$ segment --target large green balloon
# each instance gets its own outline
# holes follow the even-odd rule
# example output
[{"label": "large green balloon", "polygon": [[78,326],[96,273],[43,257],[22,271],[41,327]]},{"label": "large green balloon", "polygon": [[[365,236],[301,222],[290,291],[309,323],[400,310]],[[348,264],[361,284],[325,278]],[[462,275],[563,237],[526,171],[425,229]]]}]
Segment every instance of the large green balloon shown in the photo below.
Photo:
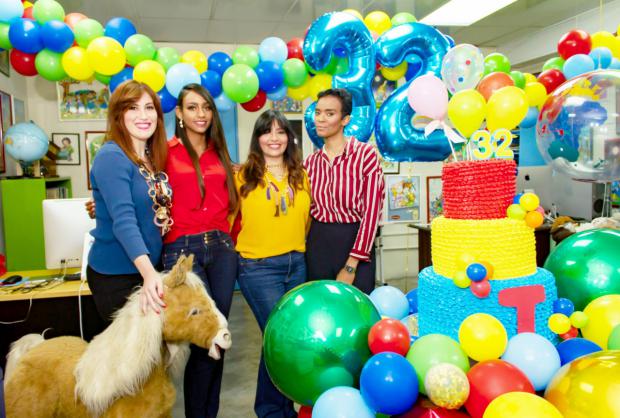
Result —
[{"label": "large green balloon", "polygon": [[83,48],[87,48],[91,41],[95,39],[104,35],[104,29],[102,25],[97,21],[93,19],[83,19],[75,24],[73,29],[76,43]]},{"label": "large green balloon", "polygon": [[10,25],[8,24],[10,23],[0,22],[0,48],[8,50],[10,50],[12,47],[8,34]]},{"label": "large green balloon", "polygon": [[303,61],[297,58],[292,58],[287,60],[282,64],[282,68],[284,76],[284,83],[287,87],[291,87],[296,88],[302,86],[305,82],[308,76],[305,65]]},{"label": "large green balloon", "polygon": [[33,11],[33,16],[38,23],[42,25],[47,22],[53,20],[64,21],[65,17],[65,12],[63,8],[59,3],[54,0],[39,0],[34,3],[32,13]]},{"label": "large green balloon", "polygon": [[62,54],[51,51],[47,49],[43,49],[35,56],[35,67],[40,75],[47,80],[52,81],[59,81],[67,77],[67,75],[61,63]]},{"label": "large green balloon", "polygon": [[238,103],[243,103],[247,102],[256,96],[259,88],[259,82],[258,77],[253,69],[247,65],[243,64],[232,64],[224,73],[222,79],[222,88],[227,97]]},{"label": "large green balloon", "polygon": [[127,39],[124,45],[127,61],[131,66],[135,66],[139,63],[146,60],[151,60],[155,57],[157,50],[152,40],[147,36],[140,34],[134,34]]},{"label": "large green balloon", "polygon": [[264,332],[264,360],[271,379],[281,392],[298,403],[311,406],[325,390],[337,386],[352,386],[357,384],[363,366],[371,355],[367,339],[370,328],[381,318],[369,297],[354,287],[340,282],[327,280],[309,282],[294,289],[285,295],[272,311]]},{"label": "large green balloon", "polygon": [[612,294],[620,294],[620,231],[608,229],[595,229],[574,234],[560,243],[550,255],[543,266],[554,274],[559,297],[569,298],[574,304],[576,310],[583,310],[588,303],[601,296]]},{"label": "large green balloon", "polygon": [[489,74],[495,72],[500,72],[509,73],[511,68],[510,60],[504,55],[500,53],[491,53],[485,57],[484,62],[485,70],[484,75]]},{"label": "large green balloon", "polygon": [[180,55],[176,49],[171,47],[161,47],[156,51],[155,61],[162,65],[166,71],[172,66],[180,62]]},{"label": "large green balloon", "polygon": [[545,71],[549,69],[557,69],[561,72],[563,70],[563,66],[565,61],[560,57],[554,57],[549,59],[543,64],[542,71]]},{"label": "large green balloon", "polygon": [[258,53],[253,47],[245,45],[241,45],[235,50],[232,55],[232,60],[234,64],[243,64],[247,65],[252,68],[254,68],[259,64],[260,60]]}]

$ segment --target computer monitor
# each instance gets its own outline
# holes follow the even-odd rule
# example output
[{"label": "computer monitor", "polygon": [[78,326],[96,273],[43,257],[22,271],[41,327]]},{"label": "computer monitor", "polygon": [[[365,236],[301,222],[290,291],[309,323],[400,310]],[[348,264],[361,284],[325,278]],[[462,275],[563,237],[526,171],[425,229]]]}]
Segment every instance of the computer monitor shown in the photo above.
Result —
[{"label": "computer monitor", "polygon": [[51,199],[43,200],[43,211],[44,233],[46,265],[46,269],[58,269],[64,267],[80,267],[83,261],[85,237],[95,226],[95,220],[89,217],[85,207],[86,197],[77,199]]}]

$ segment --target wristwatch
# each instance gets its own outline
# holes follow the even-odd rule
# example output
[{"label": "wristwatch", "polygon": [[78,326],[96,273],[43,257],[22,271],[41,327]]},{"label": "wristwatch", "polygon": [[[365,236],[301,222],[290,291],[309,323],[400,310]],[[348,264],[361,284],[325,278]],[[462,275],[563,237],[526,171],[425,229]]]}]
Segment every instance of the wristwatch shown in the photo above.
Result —
[{"label": "wristwatch", "polygon": [[352,274],[356,272],[356,268],[352,266],[348,265],[345,265],[344,268],[344,270],[348,273]]}]

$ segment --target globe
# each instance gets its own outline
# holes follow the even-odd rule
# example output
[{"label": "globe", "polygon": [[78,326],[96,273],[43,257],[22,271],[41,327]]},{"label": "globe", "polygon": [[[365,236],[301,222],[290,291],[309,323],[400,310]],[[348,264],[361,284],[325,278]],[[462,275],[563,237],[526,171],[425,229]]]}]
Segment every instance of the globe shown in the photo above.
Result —
[{"label": "globe", "polygon": [[40,159],[45,155],[48,149],[48,138],[44,131],[35,124],[31,122],[26,122],[13,125],[6,131],[5,138],[5,149],[7,154],[14,159],[20,162],[27,163],[31,163]]},{"label": "globe", "polygon": [[369,297],[354,287],[341,282],[324,280],[305,283],[288,292],[278,303],[270,315],[264,334],[264,360],[270,377],[281,392],[298,403],[311,406],[324,391],[337,386],[357,386],[362,368],[371,355],[368,345],[368,334],[372,326],[380,320],[380,316]]}]

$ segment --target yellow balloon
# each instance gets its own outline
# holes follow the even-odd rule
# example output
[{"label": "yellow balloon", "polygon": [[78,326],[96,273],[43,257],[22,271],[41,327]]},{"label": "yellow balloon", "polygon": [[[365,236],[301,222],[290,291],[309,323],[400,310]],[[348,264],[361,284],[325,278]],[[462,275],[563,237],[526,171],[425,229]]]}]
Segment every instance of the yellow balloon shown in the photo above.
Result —
[{"label": "yellow balloon", "polygon": [[620,41],[609,32],[604,31],[600,31],[595,33],[591,35],[592,49],[599,47],[605,47],[609,49],[614,57],[619,58],[620,56]]},{"label": "yellow balloon", "polygon": [[546,89],[542,83],[536,81],[534,82],[527,82],[524,90],[530,107],[542,105],[545,101],[547,97],[547,93]]},{"label": "yellow balloon", "polygon": [[503,128],[510,130],[517,126],[523,119],[527,113],[528,109],[528,103],[525,91],[514,86],[507,86],[495,91],[489,100],[487,106],[487,125],[488,129],[491,133],[498,129]]},{"label": "yellow balloon", "polygon": [[391,19],[385,12],[381,11],[373,11],[364,17],[364,22],[368,29],[380,35],[392,27]]},{"label": "yellow balloon", "polygon": [[484,413],[482,418],[563,418],[562,415],[555,406],[543,398],[531,393],[523,392],[510,392],[499,396],[490,403]]},{"label": "yellow balloon", "polygon": [[546,389],[545,398],[559,409],[565,418],[604,417],[620,417],[620,350],[595,352],[576,359],[562,367],[553,378]]},{"label": "yellow balloon", "polygon": [[462,348],[469,357],[477,361],[481,361],[495,359],[499,358],[504,352],[508,343],[507,333],[502,323],[492,315],[481,313],[469,315],[461,324],[459,330],[459,341]]},{"label": "yellow balloon", "polygon": [[25,1],[24,0],[23,5],[24,10],[30,7],[33,7],[33,3],[29,1]]},{"label": "yellow balloon", "polygon": [[395,67],[381,67],[380,71],[384,78],[391,81],[396,81],[405,76],[406,70],[407,72],[408,63],[405,61]]},{"label": "yellow balloon", "polygon": [[350,14],[354,16],[360,20],[363,21],[364,19],[361,13],[358,11],[354,9],[344,9],[343,12],[346,13]]},{"label": "yellow balloon", "polygon": [[317,74],[310,80],[309,85],[309,95],[316,101],[318,98],[318,94],[322,91],[329,89],[332,85],[332,76],[327,74]]},{"label": "yellow balloon", "polygon": [[146,60],[137,64],[134,69],[133,74],[134,80],[142,82],[146,84],[156,92],[160,90],[164,87],[166,79],[166,72],[163,66],[157,62],[152,60]]},{"label": "yellow balloon", "polygon": [[89,64],[87,51],[83,48],[78,46],[73,46],[63,53],[61,60],[61,65],[69,77],[79,81],[84,81],[94,76],[94,69]]},{"label": "yellow balloon", "polygon": [[481,93],[474,89],[466,89],[455,93],[451,98],[448,104],[448,115],[450,120],[455,127],[465,138],[469,138],[481,125],[486,115],[486,102]]},{"label": "yellow balloon", "polygon": [[620,324],[620,295],[615,294],[602,296],[594,300],[587,305],[583,312],[587,316],[588,320],[587,325],[580,330],[585,338],[594,342],[604,349],[607,349],[607,344],[609,336],[614,327]]},{"label": "yellow balloon", "polygon": [[88,57],[88,62],[95,72],[110,76],[118,73],[125,67],[126,61],[126,55],[123,46],[115,39],[108,37],[99,37],[90,42],[86,50]]},{"label": "yellow balloon", "polygon": [[302,101],[308,97],[309,95],[310,84],[311,78],[307,77],[305,82],[300,86],[296,88],[290,87],[287,88],[287,95],[293,99],[293,100]]},{"label": "yellow balloon", "polygon": [[181,57],[181,62],[189,64],[193,66],[197,69],[200,75],[207,70],[208,66],[206,55],[201,52],[196,50],[191,50],[184,53]]},{"label": "yellow balloon", "polygon": [[554,313],[549,317],[548,321],[548,325],[551,331],[558,335],[563,334],[569,331],[571,327],[571,322],[569,318],[565,315],[560,313]]},{"label": "yellow balloon", "polygon": [[424,383],[427,395],[434,404],[443,408],[452,409],[458,409],[463,405],[469,396],[470,388],[469,382],[465,373],[458,367],[449,363],[440,363],[431,367],[425,376]]},{"label": "yellow balloon", "polygon": [[532,82],[537,82],[537,78],[532,74],[530,73],[523,73],[525,80],[526,84]]}]

